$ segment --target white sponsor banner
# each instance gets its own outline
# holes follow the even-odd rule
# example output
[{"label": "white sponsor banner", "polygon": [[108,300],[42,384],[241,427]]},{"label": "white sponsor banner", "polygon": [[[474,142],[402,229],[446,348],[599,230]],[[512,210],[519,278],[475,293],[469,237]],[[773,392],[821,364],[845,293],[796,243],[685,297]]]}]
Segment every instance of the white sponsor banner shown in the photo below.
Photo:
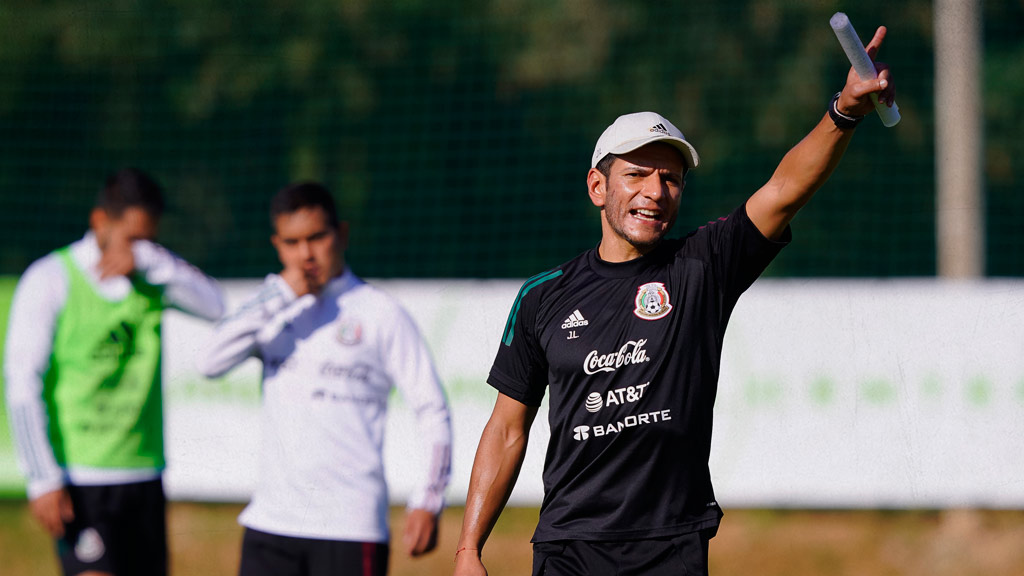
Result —
[{"label": "white sponsor banner", "polygon": [[[744,295],[731,319],[723,355],[711,466],[717,497],[727,507],[877,507],[1024,506],[1024,465],[1019,464],[1024,423],[1024,282],[762,280]],[[254,485],[259,437],[259,364],[254,359],[222,379],[206,382],[194,368],[211,326],[178,314],[169,314],[165,323],[168,470],[165,482],[172,499],[246,500]],[[449,503],[463,503],[476,446],[497,394],[485,381],[520,281],[429,280],[376,282],[408,308],[431,347],[453,411],[454,457]],[[425,465],[413,417],[397,395],[392,399],[385,450],[387,474],[393,502],[402,503]],[[541,471],[549,430],[543,406],[533,428],[526,460],[510,502],[537,506],[542,498]],[[231,310],[256,289],[258,281],[225,281]],[[640,344],[610,358],[594,359],[595,371],[627,356],[632,360],[644,350]]]},{"label": "white sponsor banner", "polygon": [[1024,468],[1021,458],[1024,435],[1024,283],[1017,281],[958,282],[930,281],[761,281],[742,298],[726,337],[711,466],[719,501],[735,506],[912,507],[1024,507]]}]

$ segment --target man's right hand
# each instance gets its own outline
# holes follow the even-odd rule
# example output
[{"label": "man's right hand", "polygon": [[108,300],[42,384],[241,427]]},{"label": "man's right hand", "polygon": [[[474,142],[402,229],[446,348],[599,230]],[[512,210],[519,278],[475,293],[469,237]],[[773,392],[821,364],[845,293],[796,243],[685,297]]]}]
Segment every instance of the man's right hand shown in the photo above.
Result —
[{"label": "man's right hand", "polygon": [[315,276],[308,274],[300,268],[286,268],[280,274],[292,290],[297,298],[308,294],[318,295],[322,288]]},{"label": "man's right hand", "polygon": [[121,236],[115,236],[110,239],[102,252],[97,268],[101,279],[105,279],[118,276],[128,276],[134,271],[135,267],[134,255],[131,241]]},{"label": "man's right hand", "polygon": [[477,551],[467,549],[456,554],[455,561],[455,565],[454,576],[487,576],[488,573]]},{"label": "man's right hand", "polygon": [[74,518],[72,502],[69,494],[65,487],[41,495],[30,501],[30,510],[36,519],[49,534],[55,538],[63,537],[65,524],[71,522]]}]

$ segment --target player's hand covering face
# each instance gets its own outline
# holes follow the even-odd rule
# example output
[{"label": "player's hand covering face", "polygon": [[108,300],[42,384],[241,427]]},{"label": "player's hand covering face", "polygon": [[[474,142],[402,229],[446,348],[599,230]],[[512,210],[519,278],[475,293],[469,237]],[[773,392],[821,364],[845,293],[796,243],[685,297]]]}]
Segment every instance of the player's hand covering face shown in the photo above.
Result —
[{"label": "player's hand covering face", "polygon": [[341,272],[343,268],[342,251],[344,247],[346,227],[342,222],[337,228],[332,225],[323,209],[318,207],[311,207],[280,215],[274,221],[275,231],[272,240],[284,269],[281,275],[299,297],[308,293],[318,294],[326,283]]},{"label": "player's hand covering face", "polygon": [[126,276],[132,273],[135,267],[134,255],[131,249],[132,243],[138,240],[155,240],[159,221],[142,207],[128,207],[119,216],[114,216],[99,208],[93,210],[90,217],[90,224],[102,254],[98,267],[101,279],[116,276]]},{"label": "player's hand covering face", "polygon": [[658,243],[671,228],[675,221],[684,184],[682,155],[672,146],[661,143],[653,143],[619,156],[613,163],[607,178],[595,169],[589,175],[590,193],[593,203],[602,208],[602,239],[599,251],[601,258],[609,261],[625,261],[645,254]]}]

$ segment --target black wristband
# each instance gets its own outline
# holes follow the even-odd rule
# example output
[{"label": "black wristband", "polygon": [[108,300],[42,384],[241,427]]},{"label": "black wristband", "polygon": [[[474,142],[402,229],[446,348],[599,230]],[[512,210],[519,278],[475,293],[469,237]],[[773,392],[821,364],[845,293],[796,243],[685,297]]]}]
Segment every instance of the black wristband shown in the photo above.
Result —
[{"label": "black wristband", "polygon": [[837,92],[833,97],[828,108],[828,114],[836,126],[841,129],[854,129],[864,118],[864,116],[849,116],[838,111],[837,104],[839,98],[842,92]]}]

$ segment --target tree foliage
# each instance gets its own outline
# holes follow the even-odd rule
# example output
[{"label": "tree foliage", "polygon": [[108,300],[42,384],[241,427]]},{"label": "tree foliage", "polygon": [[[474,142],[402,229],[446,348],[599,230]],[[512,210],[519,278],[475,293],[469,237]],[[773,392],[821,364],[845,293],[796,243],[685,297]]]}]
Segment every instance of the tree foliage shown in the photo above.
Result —
[{"label": "tree foliage", "polygon": [[[273,191],[294,179],[319,179],[331,186],[354,230],[350,258],[361,274],[372,276],[527,276],[563,261],[597,241],[596,214],[585,198],[583,182],[594,140],[619,113],[653,108],[674,121],[697,144],[703,163],[689,180],[680,233],[731,209],[767,179],[784,152],[818,121],[831,94],[841,86],[847,66],[827,22],[832,13],[845,8],[865,39],[879,23],[891,29],[882,57],[897,69],[903,123],[894,131],[866,121],[837,175],[797,221],[797,241],[770,271],[782,275],[926,275],[934,273],[932,5],[929,1],[843,3],[826,0],[721,0],[714,3],[594,0],[211,1],[207,0],[4,0],[0,7],[0,208],[3,272],[19,273],[30,260],[80,235],[93,194],[107,171],[133,164],[153,172],[169,191],[173,208],[164,230],[165,243],[220,276],[258,276],[277,266],[269,246],[266,202]],[[1012,191],[1020,166],[1020,115],[1013,112],[1024,91],[1020,42],[1021,4],[986,2],[986,152],[993,206],[1020,210]],[[993,245],[1022,244],[1021,232],[993,218],[1001,236]],[[1020,275],[1024,265],[991,258],[1002,273]]]}]

